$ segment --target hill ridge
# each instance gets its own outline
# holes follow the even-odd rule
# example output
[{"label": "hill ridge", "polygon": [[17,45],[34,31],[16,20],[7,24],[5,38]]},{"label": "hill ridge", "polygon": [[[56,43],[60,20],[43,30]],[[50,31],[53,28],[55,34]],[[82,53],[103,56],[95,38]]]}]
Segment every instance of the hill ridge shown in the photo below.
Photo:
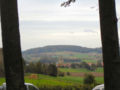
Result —
[{"label": "hill ridge", "polygon": [[23,54],[27,54],[36,53],[42,53],[51,52],[64,51],[69,51],[76,52],[87,53],[92,52],[101,53],[102,52],[101,48],[89,48],[80,46],[72,45],[48,45],[50,46],[40,47],[34,48],[23,51]]}]

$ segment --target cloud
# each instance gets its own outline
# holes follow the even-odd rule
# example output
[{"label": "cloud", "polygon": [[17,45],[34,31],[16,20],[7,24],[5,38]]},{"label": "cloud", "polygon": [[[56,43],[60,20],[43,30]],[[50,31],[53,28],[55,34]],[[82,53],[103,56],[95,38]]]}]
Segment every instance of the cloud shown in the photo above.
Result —
[{"label": "cloud", "polygon": [[[97,47],[101,46],[100,32],[99,19],[99,13],[98,9],[96,12],[96,10],[98,7],[98,1],[96,0],[77,0],[76,3],[71,4],[71,6],[66,8],[62,7],[60,7],[60,4],[67,0],[18,0],[19,11],[20,23],[20,28],[22,49],[24,50],[30,48],[43,46],[48,45],[53,45],[62,44],[69,45],[67,44],[74,45],[80,45],[88,47]],[[120,0],[116,0],[117,12],[118,15],[120,15],[120,11],[119,13],[120,8],[119,3],[120,5]],[[0,33],[0,43],[1,42],[1,35]],[[0,47],[2,47],[2,43],[1,43],[0,44]],[[96,7],[93,9],[91,9],[91,7]],[[120,26],[120,22],[119,21],[118,26]]]},{"label": "cloud", "polygon": [[85,29],[84,32],[88,32],[95,33],[97,32],[94,30],[89,29]]},{"label": "cloud", "polygon": [[[34,20],[38,21],[36,20],[47,21],[79,21],[83,20],[86,21],[90,21],[97,20],[98,22],[98,12],[97,12],[94,10],[90,9],[89,5],[84,6],[82,5],[88,2],[83,1],[85,2],[81,1],[79,4],[78,1],[70,7],[66,8],[62,7],[59,6],[60,2],[57,2],[60,0],[55,1],[57,0],[49,0],[51,1],[45,0],[43,1],[39,0],[41,1],[35,0],[29,0],[31,1],[27,0],[20,0],[19,3],[19,8],[20,20],[25,21],[25,20],[27,21]],[[62,2],[65,0],[61,1]]]},{"label": "cloud", "polygon": [[[74,35],[73,33],[65,32],[56,32],[48,33],[44,32],[40,33],[39,31],[31,31],[33,32],[29,32],[27,33],[21,34],[22,38],[21,38],[23,49],[29,49],[27,48],[33,47],[31,48],[36,47],[38,47],[48,45],[64,45],[62,44],[69,45],[77,45],[89,47],[96,47],[100,46],[100,34],[98,33],[86,32],[88,33],[84,32],[74,32]],[[24,45],[26,45],[26,48],[25,47]],[[93,42],[94,40],[94,44]]]}]

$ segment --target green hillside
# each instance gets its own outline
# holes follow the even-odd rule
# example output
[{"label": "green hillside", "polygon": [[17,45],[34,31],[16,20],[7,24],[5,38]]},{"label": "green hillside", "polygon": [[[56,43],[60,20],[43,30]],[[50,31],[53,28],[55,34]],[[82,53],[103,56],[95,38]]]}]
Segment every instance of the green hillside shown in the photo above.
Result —
[{"label": "green hillside", "polygon": [[30,49],[23,52],[23,56],[26,61],[31,62],[31,61],[35,62],[40,60],[41,62],[45,62],[54,63],[58,62],[58,61],[61,57],[63,58],[65,63],[68,62],[66,63],[71,62],[69,63],[78,62],[84,61],[87,62],[97,62],[95,61],[100,60],[102,59],[101,48],[88,48],[79,46],[65,45],[57,45],[53,46],[49,46],[37,48]]},{"label": "green hillside", "polygon": [[73,52],[86,53],[96,52],[97,53],[101,53],[101,48],[88,48],[79,46],[67,45],[51,45],[53,46],[48,46],[36,48],[30,49],[23,52],[23,54],[34,54],[32,53],[36,54],[41,53],[54,52],[61,52],[66,51]]}]

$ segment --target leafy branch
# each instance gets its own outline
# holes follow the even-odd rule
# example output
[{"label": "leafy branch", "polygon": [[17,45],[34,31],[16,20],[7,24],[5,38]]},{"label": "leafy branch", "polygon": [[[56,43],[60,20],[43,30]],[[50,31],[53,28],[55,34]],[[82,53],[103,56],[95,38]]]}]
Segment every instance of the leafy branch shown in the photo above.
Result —
[{"label": "leafy branch", "polygon": [[70,5],[73,1],[73,3],[77,0],[69,0],[67,1],[62,3],[61,6],[68,7],[66,6],[70,6]]}]

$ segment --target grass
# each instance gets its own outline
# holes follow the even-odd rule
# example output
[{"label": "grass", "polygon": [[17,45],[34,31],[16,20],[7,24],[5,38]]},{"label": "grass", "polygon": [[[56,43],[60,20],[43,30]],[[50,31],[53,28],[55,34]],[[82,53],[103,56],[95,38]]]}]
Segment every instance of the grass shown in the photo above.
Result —
[{"label": "grass", "polygon": [[37,86],[41,86],[39,87],[46,86],[60,86],[64,87],[65,86],[69,86],[74,85],[72,83],[68,83],[66,82],[53,79],[46,78],[40,79],[30,79],[26,78],[25,81],[25,82],[32,83]]},{"label": "grass", "polygon": [[[67,87],[68,85],[68,87],[76,85],[82,85],[83,83],[84,78],[82,77],[67,76],[61,77],[57,76],[59,77],[54,77],[46,75],[38,74],[37,76],[39,77],[36,79],[32,78],[32,79],[28,77],[32,74],[28,74],[28,72],[25,77],[25,82],[34,84],[35,85],[40,88],[45,87],[58,87],[56,86],[63,87]],[[92,72],[85,69],[73,69],[63,68],[59,68],[61,71],[66,72],[83,72],[87,73],[88,72]],[[102,77],[95,77],[96,82],[99,84],[105,83],[104,82],[104,78]],[[101,72],[102,73],[103,72],[103,68],[97,68],[95,72]],[[0,85],[2,85],[5,81],[5,79],[4,78],[0,78]]]},{"label": "grass", "polygon": [[58,77],[58,79],[68,82],[74,83],[77,84],[83,84],[83,77],[76,77],[70,76],[67,76],[63,77]]},{"label": "grass", "polygon": [[[67,68],[60,68],[58,69],[62,72],[83,72],[85,73],[90,72],[94,72],[92,71],[90,71],[86,69],[81,69],[83,68],[79,69]],[[95,71],[95,72],[99,72],[103,73],[103,68],[97,68]]]},{"label": "grass", "polygon": [[[54,77],[46,75],[43,75],[39,74],[38,77],[38,79],[33,79],[35,78],[32,79],[28,78],[28,76],[25,77],[25,82],[29,83],[33,83],[35,85],[40,87],[45,86],[60,86],[64,87],[65,86],[69,86],[83,84],[83,79],[85,78],[81,77],[76,77],[70,76],[58,77]],[[95,80],[96,78],[96,82],[101,84],[102,82],[103,84],[103,77],[96,77]],[[4,84],[5,80],[4,78],[0,78],[0,84],[1,86],[3,82]]]},{"label": "grass", "polygon": [[103,73],[104,72],[103,68],[98,68],[94,71],[96,72],[100,72]]},{"label": "grass", "polygon": [[89,70],[85,69],[79,69],[67,68],[60,68],[58,69],[62,72],[91,72]]},{"label": "grass", "polygon": [[5,82],[5,78],[0,78],[0,85],[1,85]]},{"label": "grass", "polygon": [[95,79],[97,83],[101,84],[104,83],[104,77],[96,77]]},{"label": "grass", "polygon": [[[59,77],[54,77],[46,75],[43,75],[39,74],[38,77],[39,84],[42,80],[42,84],[44,80],[45,81],[51,85],[62,85],[60,84],[67,85],[71,85],[75,83],[80,83],[78,84],[82,83],[82,79],[84,79],[80,77],[74,78],[76,77],[68,76],[61,77],[57,76]],[[29,80],[27,77],[26,80]]]}]

